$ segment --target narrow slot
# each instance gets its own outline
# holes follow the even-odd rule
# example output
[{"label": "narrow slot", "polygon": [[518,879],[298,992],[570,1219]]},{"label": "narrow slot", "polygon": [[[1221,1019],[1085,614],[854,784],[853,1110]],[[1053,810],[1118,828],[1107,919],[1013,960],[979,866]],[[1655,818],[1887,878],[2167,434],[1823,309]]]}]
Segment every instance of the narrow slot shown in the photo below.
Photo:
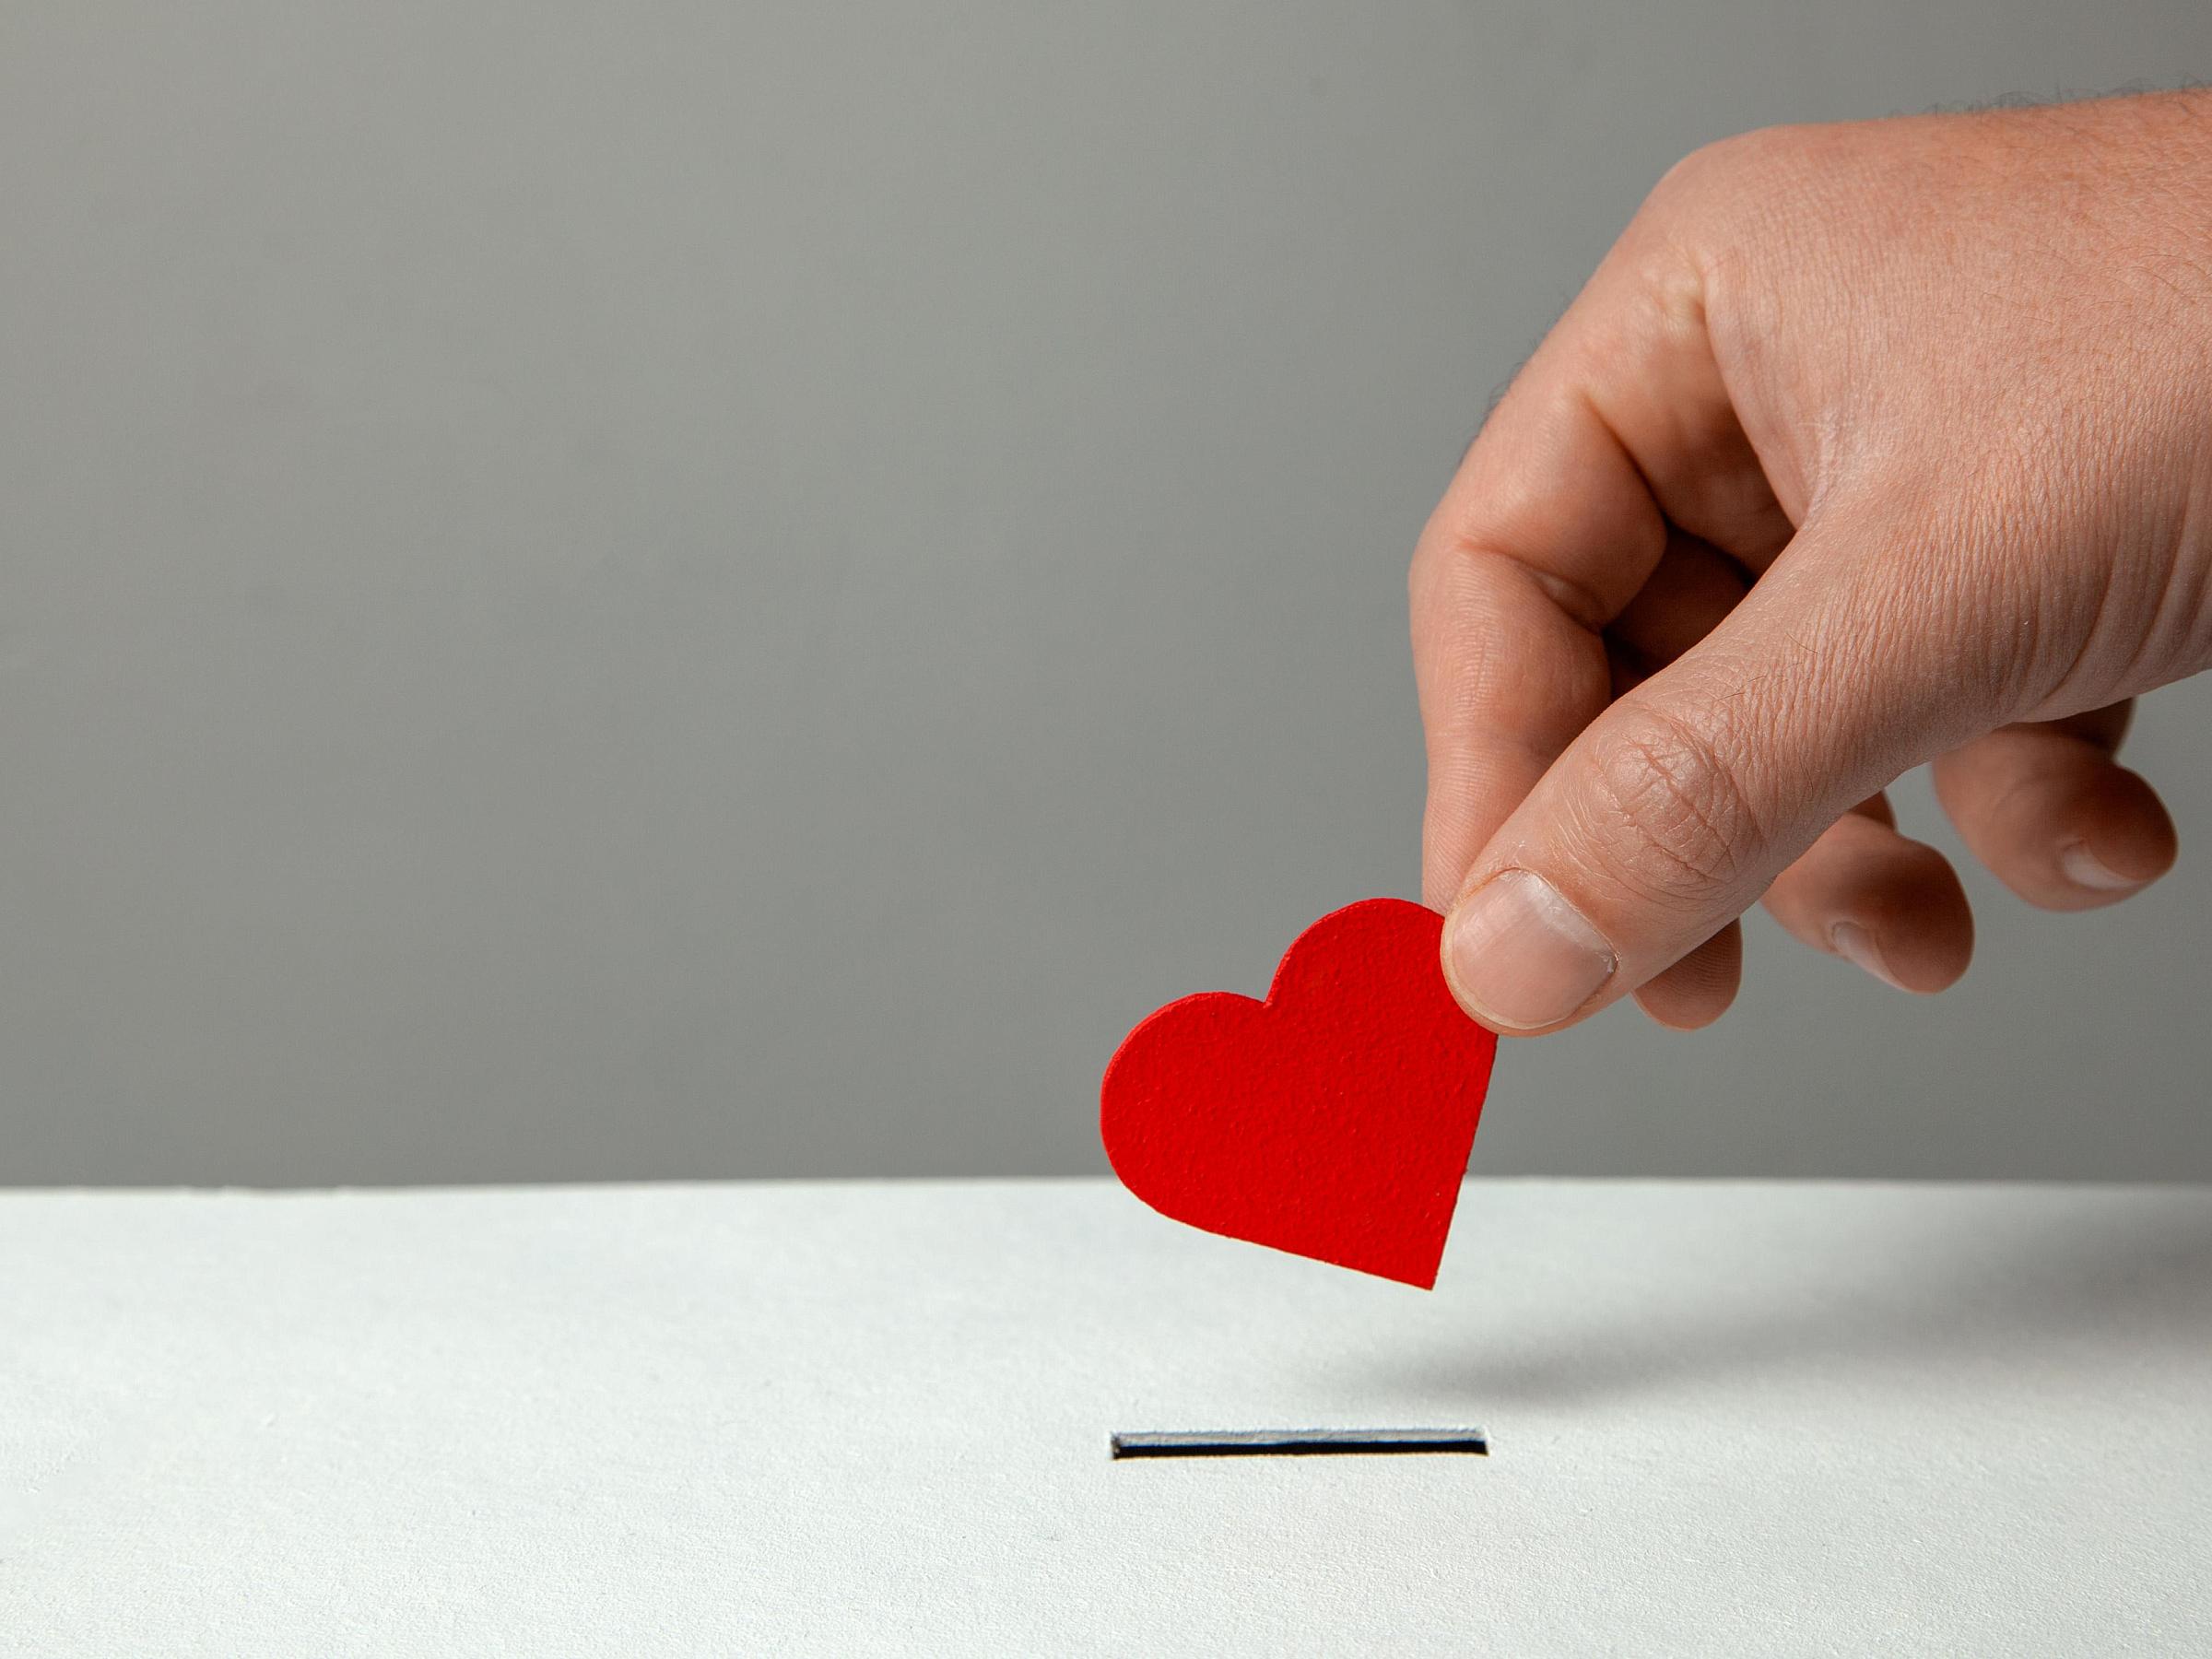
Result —
[{"label": "narrow slot", "polygon": [[1112,1460],[1173,1457],[1449,1454],[1488,1455],[1487,1436],[1480,1429],[1304,1430],[1115,1433],[1110,1438]]}]

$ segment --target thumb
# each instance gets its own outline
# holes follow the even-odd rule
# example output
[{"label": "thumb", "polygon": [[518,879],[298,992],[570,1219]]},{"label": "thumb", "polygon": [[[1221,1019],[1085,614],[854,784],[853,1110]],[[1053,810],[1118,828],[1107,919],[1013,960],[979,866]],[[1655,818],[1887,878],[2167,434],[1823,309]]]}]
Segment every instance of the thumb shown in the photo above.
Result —
[{"label": "thumb", "polygon": [[1512,1033],[1545,1032],[1586,1016],[1666,970],[1756,902],[1775,877],[1847,810],[1908,769],[1991,723],[1973,709],[1963,674],[1939,619],[1956,607],[1930,605],[1924,567],[1916,583],[1882,576],[1910,569],[1854,536],[1807,522],[1784,555],[1721,625],[1694,649],[1609,706],[1555,761],[1475,860],[1442,931],[1445,975],[1463,1007],[1488,1027]]}]

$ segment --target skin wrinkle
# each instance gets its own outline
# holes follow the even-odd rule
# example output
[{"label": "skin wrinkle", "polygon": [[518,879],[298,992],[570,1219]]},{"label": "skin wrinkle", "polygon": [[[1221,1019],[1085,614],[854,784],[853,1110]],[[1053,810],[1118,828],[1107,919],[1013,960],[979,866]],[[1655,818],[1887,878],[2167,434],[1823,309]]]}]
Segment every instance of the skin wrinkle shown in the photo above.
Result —
[{"label": "skin wrinkle", "polygon": [[[2021,444],[2009,452],[1993,447],[1953,478],[1950,512],[1959,518],[1955,527],[1939,524],[1914,565],[1913,579],[1935,602],[1941,626],[1913,630],[1911,612],[1892,617],[1894,624],[1948,644],[1954,674],[1983,690],[2004,723],[2027,716],[2038,696],[2040,657],[2003,652],[2000,636],[2016,629],[2018,618],[2033,618],[2037,606],[1992,605],[1988,596],[2007,594],[2008,550],[2034,534],[2031,514],[2025,521],[2004,505],[2014,493],[2036,490],[2036,470],[2026,456],[2038,445]],[[1962,741],[1971,732],[1941,735]],[[2044,630],[2038,626],[2031,630],[2040,642]]]},{"label": "skin wrinkle", "polygon": [[2114,580],[2094,585],[2093,603],[2078,645],[2049,692],[2038,701],[2037,708],[2043,709],[2065,705],[2064,691],[2081,675],[2081,670],[2100,643],[2110,610],[2112,594],[2118,582],[2117,575]]},{"label": "skin wrinkle", "polygon": [[[2158,537],[2153,562],[2164,571],[2152,605],[2152,621],[2137,653],[2122,672],[2153,685],[2162,685],[2194,671],[2191,665],[2212,658],[2212,560],[2191,553],[2207,544],[2201,525],[2207,505],[2207,469],[2212,458],[2202,441],[2193,453],[2173,457],[2168,464],[2183,472],[2190,481],[2183,491],[2171,534]],[[2171,446],[2183,447],[2184,441],[2171,435],[2183,422],[2171,414],[2164,424]]]},{"label": "skin wrinkle", "polygon": [[[2189,547],[2212,543],[2212,535],[2203,531],[2202,522],[2212,508],[2212,458],[2200,451],[2191,468],[2192,482],[2183,498],[2183,511],[2175,534],[2170,566],[2189,584],[2186,603],[2173,608],[2181,641],[2173,659],[2181,664],[2212,660],[2212,559],[2188,558]],[[2161,684],[2185,676],[2189,671],[2184,665],[2161,677]]]},{"label": "skin wrinkle", "polygon": [[1599,634],[1609,618],[1605,606],[1596,594],[1581,582],[1561,574],[1547,571],[1500,545],[1480,549],[1470,545],[1463,547],[1463,557],[1497,559],[1512,566],[1546,594],[1566,617],[1591,634]]},{"label": "skin wrinkle", "polygon": [[[1830,598],[1793,616],[1786,613],[1767,650],[1752,661],[1748,672],[1737,665],[1740,682],[1733,693],[1722,693],[1722,700],[1749,710],[1759,693],[1768,693],[1768,706],[1778,710],[1805,700],[1801,694],[1809,688],[1833,688],[1850,683],[1853,697],[1865,695],[1863,670],[1853,678],[1844,666],[1871,661],[1878,642],[1899,631],[1898,619],[1882,606],[1912,608],[1920,603],[1919,590],[1894,583],[1888,594],[1865,595],[1857,584],[1845,601]],[[1826,768],[1847,772],[1864,769],[1864,756],[1838,753],[1822,757]],[[1861,724],[1877,728],[1911,717],[1911,710],[1877,710],[1877,718]],[[1855,798],[1888,783],[1890,777],[1866,778],[1845,798]],[[1757,720],[1747,718],[1741,723],[1756,727]]]},{"label": "skin wrinkle", "polygon": [[[1614,739],[1618,747],[1592,757],[1601,800],[1609,802],[1618,822],[1642,848],[1659,857],[1686,878],[1688,893],[1678,884],[1660,888],[1673,896],[1697,897],[1708,890],[1725,890],[1739,880],[1742,864],[1737,848],[1756,849],[1763,833],[1755,810],[1711,737],[1657,704],[1637,705],[1632,716],[1664,735],[1629,726]],[[1687,818],[1698,833],[1685,841],[1669,830]],[[1620,769],[1624,756],[1642,761],[1641,774]],[[1648,804],[1656,798],[1661,810],[1653,812]],[[1632,856],[1620,862],[1632,868]]]},{"label": "skin wrinkle", "polygon": [[[1464,669],[1453,680],[1449,706],[1426,710],[1426,721],[1431,749],[1443,748],[1470,733],[1480,733],[1492,747],[1500,736],[1547,761],[1552,752],[1519,728],[1500,726],[1486,718],[1491,707],[1501,700],[1500,689],[1511,688],[1514,703],[1552,700],[1559,694],[1561,678],[1588,675],[1594,664],[1562,659],[1536,665],[1485,615],[1480,626],[1457,628],[1467,641],[1455,653]],[[1468,561],[1454,566],[1461,582],[1479,593],[1484,585],[1481,569]],[[1450,607],[1443,613],[1459,623],[1472,608],[1464,603]],[[1505,569],[1526,572],[1515,560],[1504,559]],[[1438,690],[1432,687],[1423,693],[1425,700],[1433,701]]]},{"label": "skin wrinkle", "polygon": [[[1987,821],[1999,824],[2005,823],[2009,811],[2019,800],[2040,794],[2055,779],[2064,776],[2068,767],[2063,753],[2050,747],[2048,739],[2059,735],[2048,734],[2045,741],[2032,743],[2030,758],[2024,768],[1984,802],[1981,809]],[[2110,753],[2088,739],[2068,735],[2065,739]],[[2016,737],[2031,735],[2024,733],[2015,733]]]}]

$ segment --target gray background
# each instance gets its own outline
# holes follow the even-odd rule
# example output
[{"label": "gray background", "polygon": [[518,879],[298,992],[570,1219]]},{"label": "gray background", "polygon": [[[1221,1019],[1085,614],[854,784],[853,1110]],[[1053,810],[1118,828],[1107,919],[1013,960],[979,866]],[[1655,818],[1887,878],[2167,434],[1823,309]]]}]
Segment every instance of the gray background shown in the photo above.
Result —
[{"label": "gray background", "polygon": [[[1094,1078],[1124,1029],[1160,1000],[1208,986],[1254,990],[1301,924],[1351,897],[1416,890],[1420,756],[1404,635],[1403,568],[1414,535],[1481,411],[1668,162],[1704,140],[1756,124],[2171,81],[2212,68],[2212,11],[2199,0],[1704,0],[1388,5],[1143,0],[1092,6],[447,2],[14,5],[0,12],[0,1181],[318,1182],[566,1177],[1097,1171]],[[2212,871],[2194,853],[2152,900],[2096,917],[2036,915],[1980,881],[1982,955],[1959,992],[1913,1002],[1755,926],[1740,1009],[1705,1035],[1668,1036],[1627,1012],[1503,1055],[1478,1170],[2212,1177],[2201,943],[2212,926]],[[2204,686],[2153,700],[2135,749],[2189,830],[2212,820]]]}]

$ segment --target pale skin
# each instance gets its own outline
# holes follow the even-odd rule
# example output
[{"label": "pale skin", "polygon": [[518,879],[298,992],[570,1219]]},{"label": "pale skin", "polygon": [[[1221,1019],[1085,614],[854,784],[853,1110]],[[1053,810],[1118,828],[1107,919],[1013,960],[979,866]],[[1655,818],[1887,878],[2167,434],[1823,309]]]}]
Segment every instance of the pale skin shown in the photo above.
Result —
[{"label": "pale skin", "polygon": [[1445,975],[1474,1017],[1510,1035],[1559,1030],[1626,996],[1666,1026],[1701,1027],[1727,1009],[1741,976],[1740,913],[1760,900],[1794,937],[1912,993],[1942,991],[1967,969],[1974,924],[1959,879],[1940,853],[1899,832],[1882,789],[1921,763],[1971,854],[2031,905],[2071,912],[2124,901],[2171,867],[2176,831],[2152,787],[2116,759],[2133,697],[2212,666],[2212,93],[2183,92],[2043,109],[1767,130],[1702,149],[1669,172],[1498,404],[1422,535],[1410,576],[1414,649],[1430,773],[1423,855],[1426,900],[1446,912]]}]

